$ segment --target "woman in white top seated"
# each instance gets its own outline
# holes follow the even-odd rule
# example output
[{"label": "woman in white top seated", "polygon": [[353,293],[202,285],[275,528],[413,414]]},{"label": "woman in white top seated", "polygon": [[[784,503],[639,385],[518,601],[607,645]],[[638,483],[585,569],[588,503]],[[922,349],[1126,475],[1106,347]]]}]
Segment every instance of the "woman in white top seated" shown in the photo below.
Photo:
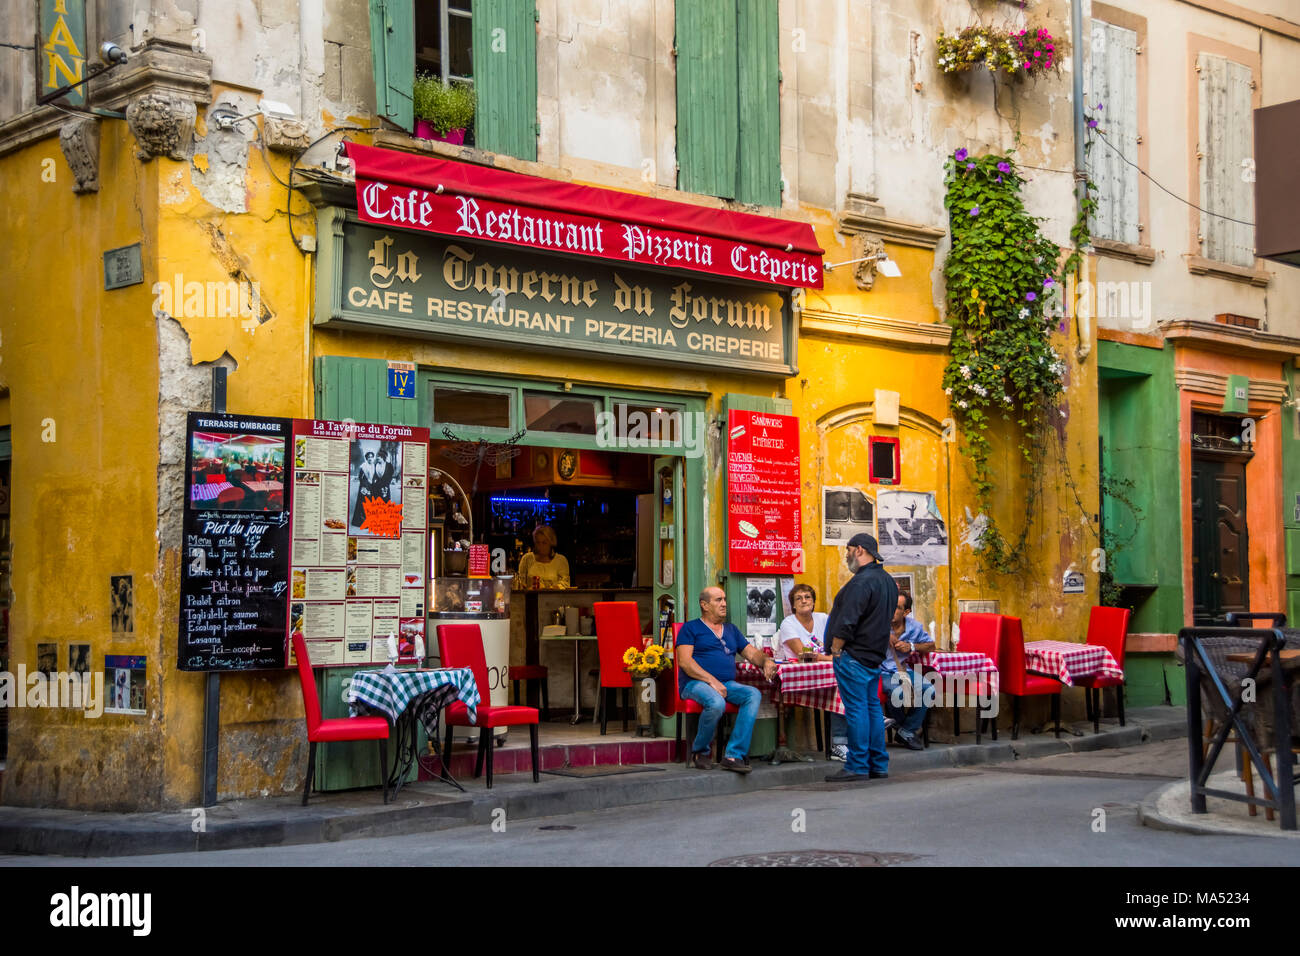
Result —
[{"label": "woman in white top seated", "polygon": [[535,578],[542,589],[569,588],[570,571],[567,559],[556,551],[558,540],[554,531],[549,525],[537,525],[533,533],[534,550],[521,558],[514,586],[526,589],[532,588]]},{"label": "woman in white top seated", "polygon": [[813,587],[802,583],[794,586],[790,593],[790,600],[794,613],[783,619],[778,633],[776,655],[776,661],[799,660],[804,653],[817,654],[816,660],[827,661],[832,659],[825,652],[824,633],[828,617],[826,613],[814,611],[816,596]]}]

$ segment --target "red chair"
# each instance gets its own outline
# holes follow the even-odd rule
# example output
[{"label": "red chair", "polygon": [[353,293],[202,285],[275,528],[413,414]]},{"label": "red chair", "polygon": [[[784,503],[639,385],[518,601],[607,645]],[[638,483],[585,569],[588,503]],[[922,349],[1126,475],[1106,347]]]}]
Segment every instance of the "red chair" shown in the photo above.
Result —
[{"label": "red chair", "polygon": [[391,729],[387,719],[380,717],[359,717],[322,719],[317,689],[304,638],[300,633],[293,633],[292,638],[304,701],[309,744],[309,758],[301,805],[307,805],[313,777],[317,743],[368,740],[379,741],[381,775],[383,780],[384,802],[388,803],[388,781],[387,744]]},{"label": "red chair", "polygon": [[[1088,644],[1105,646],[1115,659],[1120,669],[1124,670],[1124,652],[1131,611],[1125,608],[1095,606],[1091,608],[1087,639]],[[1120,727],[1125,726],[1123,678],[1094,675],[1077,681],[1075,685],[1085,688],[1088,715],[1094,724],[1094,732],[1098,734],[1101,712],[1101,690],[1106,687],[1115,687],[1117,706]]]},{"label": "red chair", "polygon": [[236,505],[243,501],[245,496],[245,492],[242,488],[234,487],[222,490],[217,497],[217,502],[218,508],[225,505]]},{"label": "red chair", "polygon": [[642,641],[638,604],[634,601],[594,602],[593,607],[600,665],[599,687],[602,698],[601,735],[606,734],[609,705],[609,690],[623,689],[623,730],[628,731],[628,698],[632,683],[631,674],[627,672],[623,658],[628,648],[641,649]]},{"label": "red chair", "polygon": [[471,668],[484,702],[477,707],[477,721],[470,721],[467,705],[460,701],[454,701],[448,706],[446,714],[447,733],[443,759],[449,763],[452,750],[452,735],[454,726],[476,726],[480,728],[477,760],[474,777],[481,776],[486,755],[486,785],[489,790],[492,786],[494,749],[491,732],[494,728],[525,725],[529,726],[533,782],[539,782],[538,736],[538,709],[516,706],[494,707],[487,703],[489,690],[486,661],[479,624],[439,624],[437,632],[442,667]]},{"label": "red chair", "polygon": [[[673,626],[674,645],[673,650],[673,674],[671,696],[661,709],[665,716],[676,716],[676,744],[675,757],[686,763],[688,751],[683,751],[683,715],[700,715],[704,708],[697,701],[680,697],[680,669],[677,654],[677,638],[684,624],[676,622]],[[719,720],[716,743],[717,755],[720,760],[723,753],[722,739],[723,721]],[[728,715],[738,714],[738,707],[727,701],[724,713]]]},{"label": "red chair", "polygon": [[[959,651],[965,653],[981,653],[1001,669],[1001,649],[1008,639],[1005,627],[1006,618],[998,614],[965,613],[960,616],[959,623],[960,636]],[[990,688],[986,675],[981,673],[976,680],[976,693]],[[981,729],[982,719],[976,714],[976,743],[981,743]],[[954,702],[954,736],[959,738],[958,709]],[[995,716],[992,721],[992,739],[997,740],[997,720]]]},{"label": "red chair", "polygon": [[541,665],[515,665],[508,668],[508,679],[512,682],[515,706],[520,704],[520,681],[525,681],[525,688],[530,688],[531,683],[535,681],[540,683],[542,705],[541,712],[543,721],[549,721],[548,676],[548,667]]},{"label": "red chair", "polygon": [[215,473],[210,473],[205,476],[205,483],[219,483],[225,480],[224,474],[219,472],[213,472]]},{"label": "red chair", "polygon": [[[1060,720],[1060,697],[1063,685],[1059,680],[1050,677],[1025,673],[1024,643],[1021,621],[1018,617],[1003,616],[1004,627],[1001,653],[998,663],[1002,692],[1013,698],[1013,740],[1019,738],[1020,697],[1052,695],[1051,714],[1055,729],[1055,736],[1059,739],[1061,731]],[[965,642],[963,633],[962,647],[964,650]]]}]

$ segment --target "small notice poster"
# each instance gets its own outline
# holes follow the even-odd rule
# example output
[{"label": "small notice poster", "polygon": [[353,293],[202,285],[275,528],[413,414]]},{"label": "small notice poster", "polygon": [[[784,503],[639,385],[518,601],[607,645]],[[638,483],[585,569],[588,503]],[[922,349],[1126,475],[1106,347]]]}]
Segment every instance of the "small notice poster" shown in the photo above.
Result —
[{"label": "small notice poster", "polygon": [[791,416],[759,412],[731,410],[728,414],[727,475],[728,531],[728,569],[733,573],[792,574],[802,572],[802,541],[798,418]]},{"label": "small notice poster", "polygon": [[[191,411],[188,422],[177,668],[189,671],[223,671],[285,667],[285,618],[289,608],[291,499],[286,493],[286,459],[291,420]],[[137,686],[130,667],[117,667],[120,676]]]},{"label": "small notice poster", "polygon": [[287,634],[302,633],[314,666],[338,666],[385,662],[388,658],[387,637],[405,634],[413,647],[414,621],[423,622],[427,515],[425,487],[428,428],[296,419],[293,424],[293,474],[295,494],[301,494],[305,507],[294,510],[291,577],[293,606]]}]

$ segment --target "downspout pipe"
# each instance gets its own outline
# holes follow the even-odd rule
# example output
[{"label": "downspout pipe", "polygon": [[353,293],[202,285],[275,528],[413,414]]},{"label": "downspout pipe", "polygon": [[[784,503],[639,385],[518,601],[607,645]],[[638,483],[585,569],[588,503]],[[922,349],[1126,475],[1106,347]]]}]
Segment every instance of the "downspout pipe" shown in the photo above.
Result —
[{"label": "downspout pipe", "polygon": [[[1074,151],[1076,206],[1076,216],[1082,213],[1087,196],[1086,151],[1085,147],[1086,127],[1083,93],[1084,54],[1086,49],[1083,36],[1082,0],[1071,0],[1071,31],[1074,42],[1074,66],[1072,74],[1072,96],[1074,108]],[[1091,317],[1080,314],[1078,307],[1078,294],[1079,284],[1086,271],[1082,260],[1076,268],[1075,283],[1075,314],[1079,343],[1076,349],[1077,359],[1081,362],[1091,353]]]}]

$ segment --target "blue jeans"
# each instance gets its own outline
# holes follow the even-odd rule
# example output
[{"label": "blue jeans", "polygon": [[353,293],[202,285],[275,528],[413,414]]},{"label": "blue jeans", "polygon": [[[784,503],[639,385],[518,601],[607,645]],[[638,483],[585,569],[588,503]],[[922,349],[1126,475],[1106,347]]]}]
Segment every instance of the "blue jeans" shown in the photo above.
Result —
[{"label": "blue jeans", "polygon": [[849,750],[845,765],[845,771],[856,774],[887,773],[889,760],[886,749],[882,710],[878,695],[879,668],[868,668],[856,660],[847,651],[834,658],[834,671],[841,699],[845,707]]},{"label": "blue jeans", "polygon": [[[920,731],[928,708],[922,703],[924,687],[915,679],[920,676],[919,670],[913,675],[913,690],[911,696],[916,705],[909,708],[897,707],[892,703],[894,692],[902,682],[897,670],[881,671],[881,680],[885,691],[889,698],[885,704],[885,709],[889,716],[894,718],[897,724],[896,732],[908,740]],[[906,700],[906,694],[899,694]]]},{"label": "blue jeans", "polygon": [[680,696],[697,702],[705,709],[699,717],[698,729],[691,750],[697,753],[709,750],[719,722],[725,711],[725,704],[729,702],[737,707],[739,711],[725,751],[725,756],[736,759],[743,759],[748,754],[754,725],[761,702],[761,692],[756,688],[733,681],[725,682],[726,697],[721,696],[705,682],[700,680],[688,680],[681,691]]}]

